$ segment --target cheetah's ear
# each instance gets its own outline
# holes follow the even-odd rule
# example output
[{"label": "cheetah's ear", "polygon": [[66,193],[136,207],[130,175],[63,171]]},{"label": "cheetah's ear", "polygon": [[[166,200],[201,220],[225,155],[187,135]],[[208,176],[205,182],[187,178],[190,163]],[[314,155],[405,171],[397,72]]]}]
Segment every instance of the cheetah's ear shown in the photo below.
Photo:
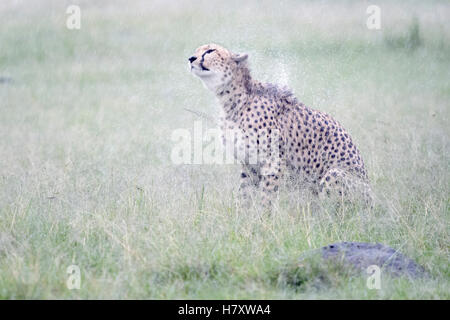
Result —
[{"label": "cheetah's ear", "polygon": [[248,54],[233,54],[233,57],[232,55],[233,60],[237,63],[244,61],[248,58]]}]

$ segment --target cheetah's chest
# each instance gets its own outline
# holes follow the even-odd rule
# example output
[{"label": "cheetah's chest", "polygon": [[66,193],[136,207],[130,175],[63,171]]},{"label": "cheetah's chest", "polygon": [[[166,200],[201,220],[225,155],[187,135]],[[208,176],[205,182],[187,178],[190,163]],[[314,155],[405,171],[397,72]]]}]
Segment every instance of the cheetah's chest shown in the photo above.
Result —
[{"label": "cheetah's chest", "polygon": [[248,137],[236,121],[228,120],[224,117],[220,117],[220,125],[222,142],[225,154],[227,159],[233,158],[235,160],[241,163],[252,164],[256,164],[257,161],[256,156],[257,152],[253,145]]}]

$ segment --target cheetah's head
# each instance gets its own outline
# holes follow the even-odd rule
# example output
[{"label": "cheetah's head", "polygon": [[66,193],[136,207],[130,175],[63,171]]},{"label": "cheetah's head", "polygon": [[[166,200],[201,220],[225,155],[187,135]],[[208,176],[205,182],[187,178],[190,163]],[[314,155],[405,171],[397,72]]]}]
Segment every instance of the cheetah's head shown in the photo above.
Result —
[{"label": "cheetah's head", "polygon": [[248,55],[246,54],[236,54],[216,44],[209,44],[207,45],[203,45],[196,49],[194,55],[189,58],[189,67],[191,72],[200,78],[206,87],[214,92],[227,86],[232,81],[233,77],[241,64],[247,59]]}]

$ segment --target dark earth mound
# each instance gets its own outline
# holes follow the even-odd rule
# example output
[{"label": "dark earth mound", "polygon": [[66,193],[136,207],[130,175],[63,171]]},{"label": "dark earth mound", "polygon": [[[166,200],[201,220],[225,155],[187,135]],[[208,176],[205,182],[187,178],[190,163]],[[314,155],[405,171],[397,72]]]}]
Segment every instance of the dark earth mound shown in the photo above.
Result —
[{"label": "dark earth mound", "polygon": [[386,272],[393,276],[401,276],[405,275],[412,278],[427,276],[425,269],[413,261],[396,250],[380,243],[375,244],[358,242],[342,242],[331,244],[321,248],[322,258],[333,263],[342,263],[347,266],[351,266],[358,271],[365,272],[369,266],[374,265],[378,266],[383,273]]}]

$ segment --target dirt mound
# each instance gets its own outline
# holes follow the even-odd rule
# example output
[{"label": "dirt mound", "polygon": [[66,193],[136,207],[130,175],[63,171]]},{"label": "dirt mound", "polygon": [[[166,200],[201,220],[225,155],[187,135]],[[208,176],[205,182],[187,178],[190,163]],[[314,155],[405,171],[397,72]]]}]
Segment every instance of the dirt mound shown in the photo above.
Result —
[{"label": "dirt mound", "polygon": [[353,267],[357,270],[365,272],[370,265],[375,265],[381,268],[382,272],[386,272],[394,276],[400,276],[405,275],[414,278],[422,277],[427,275],[425,269],[413,261],[396,250],[380,243],[375,244],[358,242],[342,242],[328,245],[321,248],[322,258],[330,262],[342,263]]}]

